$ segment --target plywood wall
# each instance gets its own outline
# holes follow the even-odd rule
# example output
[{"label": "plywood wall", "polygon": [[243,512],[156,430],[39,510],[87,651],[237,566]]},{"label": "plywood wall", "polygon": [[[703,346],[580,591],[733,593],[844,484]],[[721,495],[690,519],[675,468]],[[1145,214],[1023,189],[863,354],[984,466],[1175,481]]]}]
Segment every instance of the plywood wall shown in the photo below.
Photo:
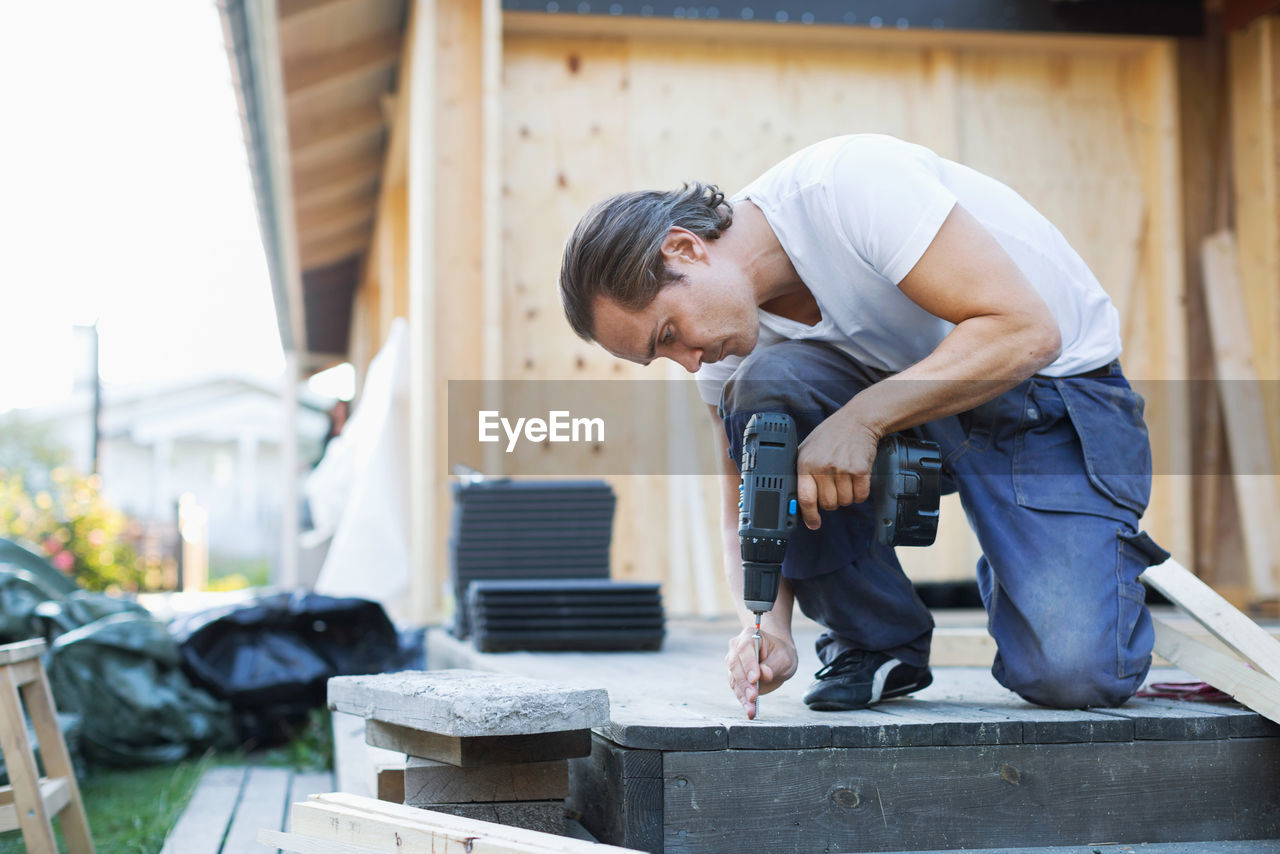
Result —
[{"label": "plywood wall", "polygon": [[[1185,373],[1175,67],[1172,45],[1161,40],[972,36],[930,40],[909,34],[779,27],[683,22],[680,29],[648,28],[633,19],[606,33],[539,32],[550,16],[509,16],[503,48],[501,189],[502,377],[508,379],[653,378],[666,368],[626,366],[569,333],[554,289],[563,241],[588,205],[611,193],[636,188],[669,188],[689,179],[712,181],[733,191],[797,148],[836,134],[878,131],[917,141],[1005,181],[1048,215],[1083,255],[1120,307],[1127,343],[1124,363],[1132,379],[1179,380]],[[672,611],[728,607],[722,593],[705,593],[719,571],[718,506],[715,480],[636,476],[613,479],[620,498],[614,558],[614,575],[666,581]],[[969,577],[977,552],[957,504],[945,506],[942,543],[904,556],[913,577]],[[1158,481],[1148,528],[1163,544],[1185,555],[1190,545],[1187,479],[1163,475]],[[1174,425],[1178,412],[1152,412],[1159,471],[1186,472],[1186,431]],[[711,441],[704,407],[693,404],[684,433]]]}]

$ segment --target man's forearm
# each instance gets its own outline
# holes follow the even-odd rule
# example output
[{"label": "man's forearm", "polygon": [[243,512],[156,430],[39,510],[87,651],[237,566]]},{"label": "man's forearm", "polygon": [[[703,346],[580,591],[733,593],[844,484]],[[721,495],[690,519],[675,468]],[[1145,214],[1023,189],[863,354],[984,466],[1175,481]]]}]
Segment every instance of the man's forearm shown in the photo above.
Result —
[{"label": "man's forearm", "polygon": [[897,431],[966,411],[982,404],[1022,382],[1056,358],[1056,347],[1037,346],[1035,337],[992,318],[976,318],[959,324],[929,357],[892,377],[869,387],[854,397],[843,409],[862,423],[871,425],[881,437]]}]

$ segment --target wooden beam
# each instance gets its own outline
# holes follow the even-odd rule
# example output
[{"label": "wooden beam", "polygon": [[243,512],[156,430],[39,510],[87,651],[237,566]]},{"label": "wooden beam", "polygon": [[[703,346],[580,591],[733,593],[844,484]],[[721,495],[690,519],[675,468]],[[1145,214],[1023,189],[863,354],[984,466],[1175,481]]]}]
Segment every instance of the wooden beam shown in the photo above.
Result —
[{"label": "wooden beam", "polygon": [[377,195],[379,180],[377,172],[367,172],[363,174],[353,174],[344,180],[320,186],[309,192],[294,198],[297,210],[305,210],[329,203],[345,199],[363,198]]},{"label": "wooden beam", "polygon": [[321,215],[341,207],[359,205],[373,206],[377,204],[377,178],[371,179],[350,185],[341,192],[330,194],[309,196],[304,199],[295,199],[295,210],[299,219],[307,215]]},{"label": "wooden beam", "polygon": [[299,236],[305,245],[359,228],[368,231],[373,222],[375,210],[373,206],[368,204],[348,204],[297,216],[297,225]]},{"label": "wooden beam", "polygon": [[284,72],[286,97],[292,99],[304,94],[309,94],[340,83],[394,66],[399,56],[401,39],[399,32],[377,35],[351,45],[327,51],[321,54],[299,58],[285,64]]},{"label": "wooden beam", "polygon": [[1280,679],[1280,643],[1254,622],[1234,607],[1175,560],[1170,559],[1159,565],[1148,568],[1139,578],[1187,612],[1217,638],[1250,661],[1263,673],[1274,679]]},{"label": "wooden beam", "polygon": [[304,151],[294,150],[292,157],[293,166],[297,169],[305,169],[354,159],[359,160],[381,155],[384,147],[384,133],[380,126],[366,128],[334,138],[325,144],[311,147]]},{"label": "wooden beam", "polygon": [[381,172],[381,157],[369,154],[360,157],[339,162],[315,165],[294,169],[292,183],[295,196],[300,203],[315,203],[318,197],[327,191],[332,192],[334,187],[348,188],[357,184],[376,183]]},{"label": "wooden beam", "polygon": [[1280,683],[1230,655],[1216,650],[1182,633],[1159,620],[1155,620],[1155,651],[1177,666],[1227,694],[1272,721],[1280,723]]},{"label": "wooden beam", "polygon": [[295,805],[292,832],[304,837],[346,842],[378,850],[393,850],[410,854],[453,850],[451,845],[466,845],[464,850],[496,854],[634,854],[632,850],[488,822],[341,793],[315,795],[308,803]]},{"label": "wooden beam", "polygon": [[302,269],[314,269],[360,253],[368,249],[372,231],[366,224],[348,231],[327,238],[301,244],[299,250],[300,261]]},{"label": "wooden beam", "polygon": [[353,108],[336,112],[329,112],[307,121],[292,120],[289,127],[290,146],[295,157],[311,149],[325,146],[357,136],[382,130],[385,126],[381,109],[376,104],[362,104]]},{"label": "wooden beam", "polygon": [[350,2],[350,0],[277,0],[278,19],[283,23],[307,14],[325,10],[329,7],[345,2]]},{"label": "wooden beam", "polygon": [[1231,452],[1233,481],[1250,577],[1256,597],[1271,599],[1277,597],[1277,580],[1280,576],[1280,553],[1274,531],[1280,511],[1275,482],[1275,468],[1271,457],[1268,423],[1254,362],[1249,323],[1238,270],[1235,243],[1230,232],[1220,232],[1205,239],[1202,252],[1203,274],[1207,295],[1206,306],[1213,343],[1219,392],[1222,396],[1224,422]]},{"label": "wooden beam", "polygon": [[1228,31],[1241,29],[1247,26],[1257,19],[1280,8],[1280,0],[1223,0],[1222,9],[1224,27]]}]

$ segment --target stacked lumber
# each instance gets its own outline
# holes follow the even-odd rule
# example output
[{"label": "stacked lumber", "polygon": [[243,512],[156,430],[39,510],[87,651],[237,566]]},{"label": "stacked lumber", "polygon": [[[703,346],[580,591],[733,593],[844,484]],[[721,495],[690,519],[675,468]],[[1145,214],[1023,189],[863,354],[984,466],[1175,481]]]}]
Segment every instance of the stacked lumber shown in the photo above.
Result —
[{"label": "stacked lumber", "polygon": [[330,710],[364,717],[366,743],[406,755],[402,796],[405,805],[461,817],[554,834],[565,833],[565,802],[569,785],[569,760],[591,753],[591,728],[609,720],[609,698],[603,689],[579,689],[546,681],[465,670],[443,670],[340,677],[329,680],[328,693]]},{"label": "stacked lumber", "polygon": [[638,854],[632,850],[418,809],[348,794],[314,794],[307,802],[293,804],[289,832],[260,830],[258,838],[261,843],[299,854],[365,854],[376,851],[394,851],[406,854],[579,854]]}]

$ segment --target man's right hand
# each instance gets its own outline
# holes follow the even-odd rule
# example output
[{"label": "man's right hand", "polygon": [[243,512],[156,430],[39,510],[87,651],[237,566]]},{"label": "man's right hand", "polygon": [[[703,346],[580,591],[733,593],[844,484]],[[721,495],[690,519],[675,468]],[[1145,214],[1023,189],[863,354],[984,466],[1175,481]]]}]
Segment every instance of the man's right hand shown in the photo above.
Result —
[{"label": "man's right hand", "polygon": [[753,636],[755,631],[754,626],[744,628],[739,634],[730,640],[726,660],[730,688],[741,703],[749,719],[755,719],[758,699],[756,684],[758,680],[760,694],[769,693],[795,674],[798,664],[798,658],[794,642],[789,636],[784,638],[761,629],[760,661],[757,665]]}]

